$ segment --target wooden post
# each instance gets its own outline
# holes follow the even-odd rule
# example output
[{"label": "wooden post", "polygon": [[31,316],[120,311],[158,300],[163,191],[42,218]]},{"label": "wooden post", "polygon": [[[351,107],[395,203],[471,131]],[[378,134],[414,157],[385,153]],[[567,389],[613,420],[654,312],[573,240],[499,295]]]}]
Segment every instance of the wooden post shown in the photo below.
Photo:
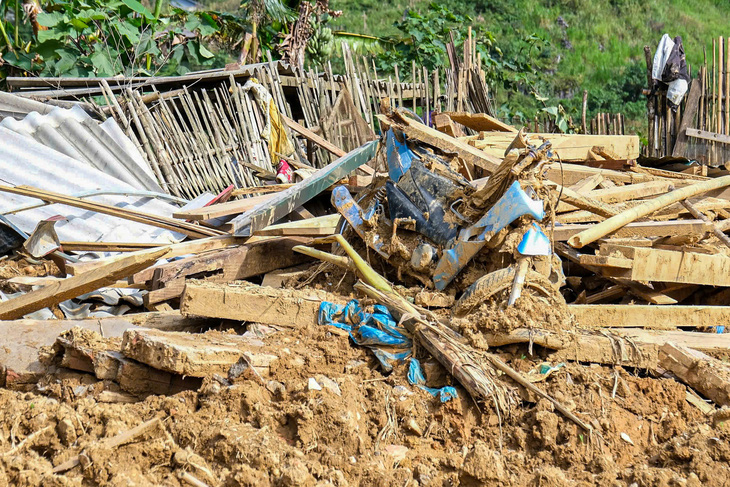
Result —
[{"label": "wooden post", "polygon": [[397,91],[398,107],[403,107],[403,103],[402,90],[401,80],[399,75],[399,71],[398,64],[394,65],[396,84],[397,82]]},{"label": "wooden post", "polygon": [[431,98],[428,93],[428,69],[424,66],[420,69],[423,69],[423,93],[426,98],[426,100],[423,111],[423,122],[430,127],[431,125]]},{"label": "wooden post", "polygon": [[704,114],[705,112],[704,107],[706,99],[705,92],[705,86],[706,66],[701,66],[700,69],[697,80],[700,86],[700,99],[698,109],[698,115],[697,128],[704,130]]},{"label": "wooden post", "polygon": [[730,104],[728,101],[728,96],[730,96],[730,36],[727,39],[727,47],[725,55],[726,59],[725,72],[725,107],[725,133],[726,135],[730,134]]},{"label": "wooden post", "polygon": [[724,50],[724,41],[722,35],[718,39],[718,59],[717,80],[718,84],[717,113],[717,128],[716,133],[724,133],[723,124],[723,112],[722,108],[723,104],[723,91],[724,79],[723,72]]},{"label": "wooden post", "polygon": [[717,84],[718,80],[717,73],[717,48],[715,39],[713,39],[713,59],[712,78],[713,82],[712,99],[712,104],[711,117],[712,122],[709,130],[716,132],[716,121],[715,117],[717,100]]},{"label": "wooden post", "polygon": [[583,94],[582,107],[582,114],[581,118],[582,122],[582,133],[585,134],[587,133],[586,119],[587,103],[588,91],[584,90]]},{"label": "wooden post", "polygon": [[441,104],[440,99],[441,95],[440,88],[439,75],[439,71],[437,67],[433,74],[433,88],[434,110],[437,112],[441,113]]},{"label": "wooden post", "polygon": [[691,83],[686,103],[683,117],[677,131],[677,137],[672,154],[674,157],[682,157],[686,156],[687,142],[686,128],[693,126],[695,115],[700,105],[701,79],[703,68],[700,68],[700,77]]},{"label": "wooden post", "polygon": [[415,60],[413,60],[412,63],[412,75],[411,79],[412,95],[412,110],[415,114],[416,112],[416,67]]},{"label": "wooden post", "polygon": [[[655,106],[654,101],[655,95],[647,95],[647,107],[648,129],[648,155],[651,156],[655,155]],[[651,54],[651,50],[649,46],[644,46],[645,60],[646,61],[648,90],[651,91],[653,86],[652,73],[652,67],[653,63]]]}]

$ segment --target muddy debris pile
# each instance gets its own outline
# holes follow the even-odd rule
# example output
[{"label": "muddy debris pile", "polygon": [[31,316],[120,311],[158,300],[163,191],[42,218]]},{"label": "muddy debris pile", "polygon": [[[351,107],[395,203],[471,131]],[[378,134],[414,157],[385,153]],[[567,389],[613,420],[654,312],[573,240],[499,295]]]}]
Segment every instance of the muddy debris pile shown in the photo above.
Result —
[{"label": "muddy debris pile", "polygon": [[[0,123],[5,142],[0,159],[7,184],[0,186],[1,386],[0,483],[11,485],[319,485],[723,485],[730,455],[730,384],[727,289],[730,284],[730,175],[680,172],[639,164],[639,138],[627,135],[553,134],[514,128],[483,110],[458,111],[452,106],[464,93],[449,93],[445,110],[439,99],[419,98],[417,84],[407,87],[414,101],[424,102],[423,118],[403,105],[401,84],[398,99],[385,98],[367,77],[311,78],[308,87],[287,83],[304,75],[273,64],[151,80],[153,93],[98,84],[110,106],[43,104],[4,93],[0,101],[20,108]],[[321,111],[310,107],[320,82]]]}]

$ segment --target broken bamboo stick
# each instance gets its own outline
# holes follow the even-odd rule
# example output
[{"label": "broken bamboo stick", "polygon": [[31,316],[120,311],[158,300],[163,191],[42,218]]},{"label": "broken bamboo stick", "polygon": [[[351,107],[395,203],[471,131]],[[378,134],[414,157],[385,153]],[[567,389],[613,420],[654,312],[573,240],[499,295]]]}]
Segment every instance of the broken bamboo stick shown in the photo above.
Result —
[{"label": "broken bamboo stick", "polygon": [[711,224],[712,231],[715,236],[722,242],[727,246],[730,247],[730,238],[722,231],[715,225],[712,222],[705,214],[701,212],[691,203],[687,200],[683,200],[681,203],[694,217],[699,219],[706,223]]},{"label": "broken bamboo stick", "polygon": [[555,191],[558,191],[560,200],[577,208],[588,211],[597,215],[607,218],[617,215],[619,212],[613,208],[610,204],[604,203],[588,196],[582,195],[566,187],[562,187],[558,185]]},{"label": "broken bamboo stick", "polygon": [[596,225],[591,228],[571,237],[568,242],[573,248],[581,248],[642,217],[646,216],[671,204],[684,200],[693,196],[730,185],[730,175],[701,182],[675,190],[620,213]]}]

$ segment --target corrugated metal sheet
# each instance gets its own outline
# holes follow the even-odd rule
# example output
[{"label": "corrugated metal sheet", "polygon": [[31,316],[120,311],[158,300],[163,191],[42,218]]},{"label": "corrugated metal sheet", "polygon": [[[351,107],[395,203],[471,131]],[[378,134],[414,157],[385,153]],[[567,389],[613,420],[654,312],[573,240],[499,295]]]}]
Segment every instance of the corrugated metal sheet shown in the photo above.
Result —
[{"label": "corrugated metal sheet", "polygon": [[13,117],[18,119],[22,119],[29,113],[35,111],[44,114],[50,112],[53,108],[52,106],[44,104],[43,103],[0,91],[0,119],[7,117]]},{"label": "corrugated metal sheet", "polygon": [[[26,185],[70,195],[91,191],[103,190],[125,192],[137,190],[139,185],[134,186],[97,168],[99,161],[85,162],[48,147],[31,135],[22,135],[0,123],[0,180],[7,185]],[[60,239],[68,241],[147,242],[165,243],[179,241],[183,235],[106,215],[58,204],[54,204],[5,216],[26,233],[32,232],[38,221],[60,214],[68,218],[68,222],[60,222],[55,226]],[[122,207],[129,206],[140,211],[158,215],[171,216],[176,207],[168,203],[151,198],[128,196],[100,195],[88,199]],[[0,192],[0,213],[39,202],[35,199]],[[102,154],[100,138],[86,138],[93,148],[83,147],[78,151],[93,159],[94,151]],[[46,121],[52,125],[43,134],[64,136],[66,132],[53,129],[52,122]],[[58,117],[64,125],[70,115],[63,114]],[[78,150],[78,140],[72,140],[68,143]],[[29,121],[20,128],[34,127]],[[42,117],[36,127],[44,127]],[[76,134],[72,126],[69,134]],[[124,151],[117,142],[119,152]]]},{"label": "corrugated metal sheet", "polygon": [[80,108],[65,109],[56,107],[43,115],[37,112],[31,112],[20,121],[9,116],[0,122],[0,126],[13,131],[79,161],[84,162],[93,167],[124,182],[137,189],[164,192],[157,182],[151,169],[129,138],[125,136],[114,120],[110,118],[101,125]]}]

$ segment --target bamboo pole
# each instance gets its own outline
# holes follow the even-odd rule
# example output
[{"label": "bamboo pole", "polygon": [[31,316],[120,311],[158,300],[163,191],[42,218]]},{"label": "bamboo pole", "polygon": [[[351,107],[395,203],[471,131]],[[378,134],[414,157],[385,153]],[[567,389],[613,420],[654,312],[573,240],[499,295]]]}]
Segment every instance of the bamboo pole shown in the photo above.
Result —
[{"label": "bamboo pole", "polygon": [[412,110],[415,114],[416,112],[416,65],[415,60],[412,60],[412,64],[411,69],[412,73],[411,78],[411,83],[412,91],[411,89],[412,97]]},{"label": "bamboo pole", "polygon": [[727,135],[730,134],[730,104],[728,98],[730,95],[730,37],[728,37],[726,41],[727,42],[727,46],[725,54],[726,59],[725,72],[725,96],[726,96],[724,109],[725,113],[725,129],[724,133]]},{"label": "bamboo pole", "polygon": [[717,50],[716,41],[717,40],[713,39],[713,56],[712,79],[713,83],[712,98],[712,106],[710,112],[710,118],[711,122],[710,131],[715,131],[715,121],[716,105],[717,101],[716,97],[717,91],[717,83],[718,79],[716,74],[717,72]]},{"label": "bamboo pole", "polygon": [[398,108],[403,107],[402,85],[399,73],[399,68],[397,62],[394,66],[395,76],[397,87],[397,94]]},{"label": "bamboo pole", "polygon": [[428,81],[429,81],[428,71],[426,67],[422,67],[423,77],[423,89],[425,100],[424,116],[423,117],[424,122],[427,126],[431,126],[430,119],[430,115],[431,109],[430,102],[429,85]]},{"label": "bamboo pole", "polygon": [[442,111],[441,109],[440,96],[441,98],[440,90],[439,75],[439,71],[437,67],[433,73],[433,99],[434,111],[439,113]]},{"label": "bamboo pole", "polygon": [[704,181],[672,191],[633,208],[631,208],[595,225],[590,228],[571,237],[568,242],[573,248],[581,248],[638,219],[651,214],[669,205],[715,189],[723,188],[730,185],[730,176],[725,176],[718,178]]},{"label": "bamboo pole", "polygon": [[723,88],[724,82],[723,75],[724,45],[723,38],[721,35],[718,39],[718,60],[717,79],[718,83],[717,114],[717,128],[716,133],[723,133],[723,112],[722,108],[723,104]]}]

